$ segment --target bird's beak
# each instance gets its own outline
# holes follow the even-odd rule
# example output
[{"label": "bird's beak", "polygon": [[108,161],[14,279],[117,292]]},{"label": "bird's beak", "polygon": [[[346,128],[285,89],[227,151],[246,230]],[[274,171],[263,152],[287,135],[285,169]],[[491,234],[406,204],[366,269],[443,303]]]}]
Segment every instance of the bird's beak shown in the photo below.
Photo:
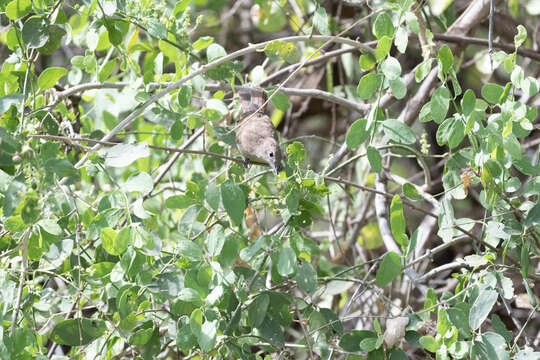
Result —
[{"label": "bird's beak", "polygon": [[270,165],[276,175],[279,175],[280,166],[274,161],[273,163],[272,161]]}]

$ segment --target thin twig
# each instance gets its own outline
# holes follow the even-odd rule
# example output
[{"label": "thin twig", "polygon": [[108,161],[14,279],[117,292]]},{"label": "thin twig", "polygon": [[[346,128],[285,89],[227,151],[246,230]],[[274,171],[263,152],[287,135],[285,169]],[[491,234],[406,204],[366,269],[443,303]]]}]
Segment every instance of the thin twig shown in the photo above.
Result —
[{"label": "thin twig", "polygon": [[21,248],[22,252],[21,259],[21,263],[22,269],[17,292],[17,297],[13,309],[12,322],[10,330],[10,335],[13,335],[13,333],[17,324],[18,315],[20,308],[22,296],[23,289],[26,277],[27,262],[28,240],[30,236],[31,228],[29,226],[23,234],[21,242],[22,243]]}]

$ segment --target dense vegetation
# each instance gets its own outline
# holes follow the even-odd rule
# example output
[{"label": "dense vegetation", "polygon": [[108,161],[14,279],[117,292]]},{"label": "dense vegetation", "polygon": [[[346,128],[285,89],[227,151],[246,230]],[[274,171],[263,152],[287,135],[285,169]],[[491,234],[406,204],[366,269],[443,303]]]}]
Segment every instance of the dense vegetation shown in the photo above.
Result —
[{"label": "dense vegetation", "polygon": [[[129,359],[294,358],[321,359],[540,359],[539,306],[540,184],[539,145],[540,5],[539,1],[438,0],[350,1],[334,0],[203,0],[159,1],[109,0],[57,1],[0,0],[0,359]],[[237,91],[253,84],[263,87],[268,97],[267,111],[278,130],[286,158],[279,176],[260,164],[244,167],[235,144],[235,133],[242,110]]]}]

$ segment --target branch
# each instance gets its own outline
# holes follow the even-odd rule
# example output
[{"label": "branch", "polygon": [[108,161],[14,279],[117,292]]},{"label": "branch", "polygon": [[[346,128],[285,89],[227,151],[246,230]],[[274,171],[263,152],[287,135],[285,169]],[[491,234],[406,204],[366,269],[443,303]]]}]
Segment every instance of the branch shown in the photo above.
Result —
[{"label": "branch", "polygon": [[[464,44],[472,44],[476,45],[489,46],[489,40],[478,38],[455,35],[443,34],[434,34],[434,39],[438,41],[442,41],[451,43]],[[534,60],[540,62],[540,52],[526,49],[519,47],[516,52],[522,56],[523,56]],[[504,50],[509,52],[513,52],[516,50],[514,45],[493,41],[493,47]]]},{"label": "branch", "polygon": [[[358,49],[364,52],[375,53],[372,48],[350,39],[334,36],[312,35],[314,36],[298,36],[286,37],[251,45],[204,65],[198,69],[183,77],[166,88],[154,95],[124,119],[100,140],[105,141],[110,140],[118,132],[130,124],[151,105],[170,92],[177,89],[183,84],[195,77],[204,73],[211,69],[229,61],[264,48],[274,41],[296,42],[303,41],[320,41],[335,42],[349,45]],[[100,144],[95,144],[75,165],[76,169],[82,167],[92,152],[99,150],[103,146]]]},{"label": "branch", "polygon": [[[288,88],[282,87],[280,91],[288,95],[310,97],[316,98],[337,104],[358,112],[363,113],[369,112],[370,105],[354,102],[331,93],[317,89],[304,89]],[[207,84],[205,88],[208,90],[229,90],[233,88],[228,84]],[[234,86],[234,90],[249,90],[249,86]]]},{"label": "branch", "polygon": [[[226,160],[235,162],[239,163],[243,163],[243,161],[239,159],[216,153],[198,150],[189,150],[184,147],[185,144],[190,144],[190,141],[186,141],[181,148],[163,147],[165,146],[148,145],[149,148],[171,152],[177,153],[181,154],[182,153],[194,154],[219,158]],[[87,142],[97,144],[104,146],[114,146],[123,143],[117,142],[113,142],[97,140],[85,138],[73,138],[61,136],[51,135],[28,135],[29,137],[50,140],[62,141],[68,143],[75,141],[82,142]],[[197,133],[193,134],[197,136]]]}]

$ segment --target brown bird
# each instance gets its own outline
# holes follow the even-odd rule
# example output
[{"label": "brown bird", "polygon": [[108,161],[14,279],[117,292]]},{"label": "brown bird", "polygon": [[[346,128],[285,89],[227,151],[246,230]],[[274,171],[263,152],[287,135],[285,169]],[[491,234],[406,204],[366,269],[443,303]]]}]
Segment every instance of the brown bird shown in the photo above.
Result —
[{"label": "brown bird", "polygon": [[[242,154],[245,162],[251,161],[257,163],[264,163],[270,165],[277,175],[281,169],[281,163],[282,155],[276,130],[270,119],[267,115],[256,111],[259,109],[258,100],[248,105],[244,105],[244,115],[242,119],[236,135],[236,141],[238,148]],[[245,100],[245,94],[240,94],[242,99]]]}]

